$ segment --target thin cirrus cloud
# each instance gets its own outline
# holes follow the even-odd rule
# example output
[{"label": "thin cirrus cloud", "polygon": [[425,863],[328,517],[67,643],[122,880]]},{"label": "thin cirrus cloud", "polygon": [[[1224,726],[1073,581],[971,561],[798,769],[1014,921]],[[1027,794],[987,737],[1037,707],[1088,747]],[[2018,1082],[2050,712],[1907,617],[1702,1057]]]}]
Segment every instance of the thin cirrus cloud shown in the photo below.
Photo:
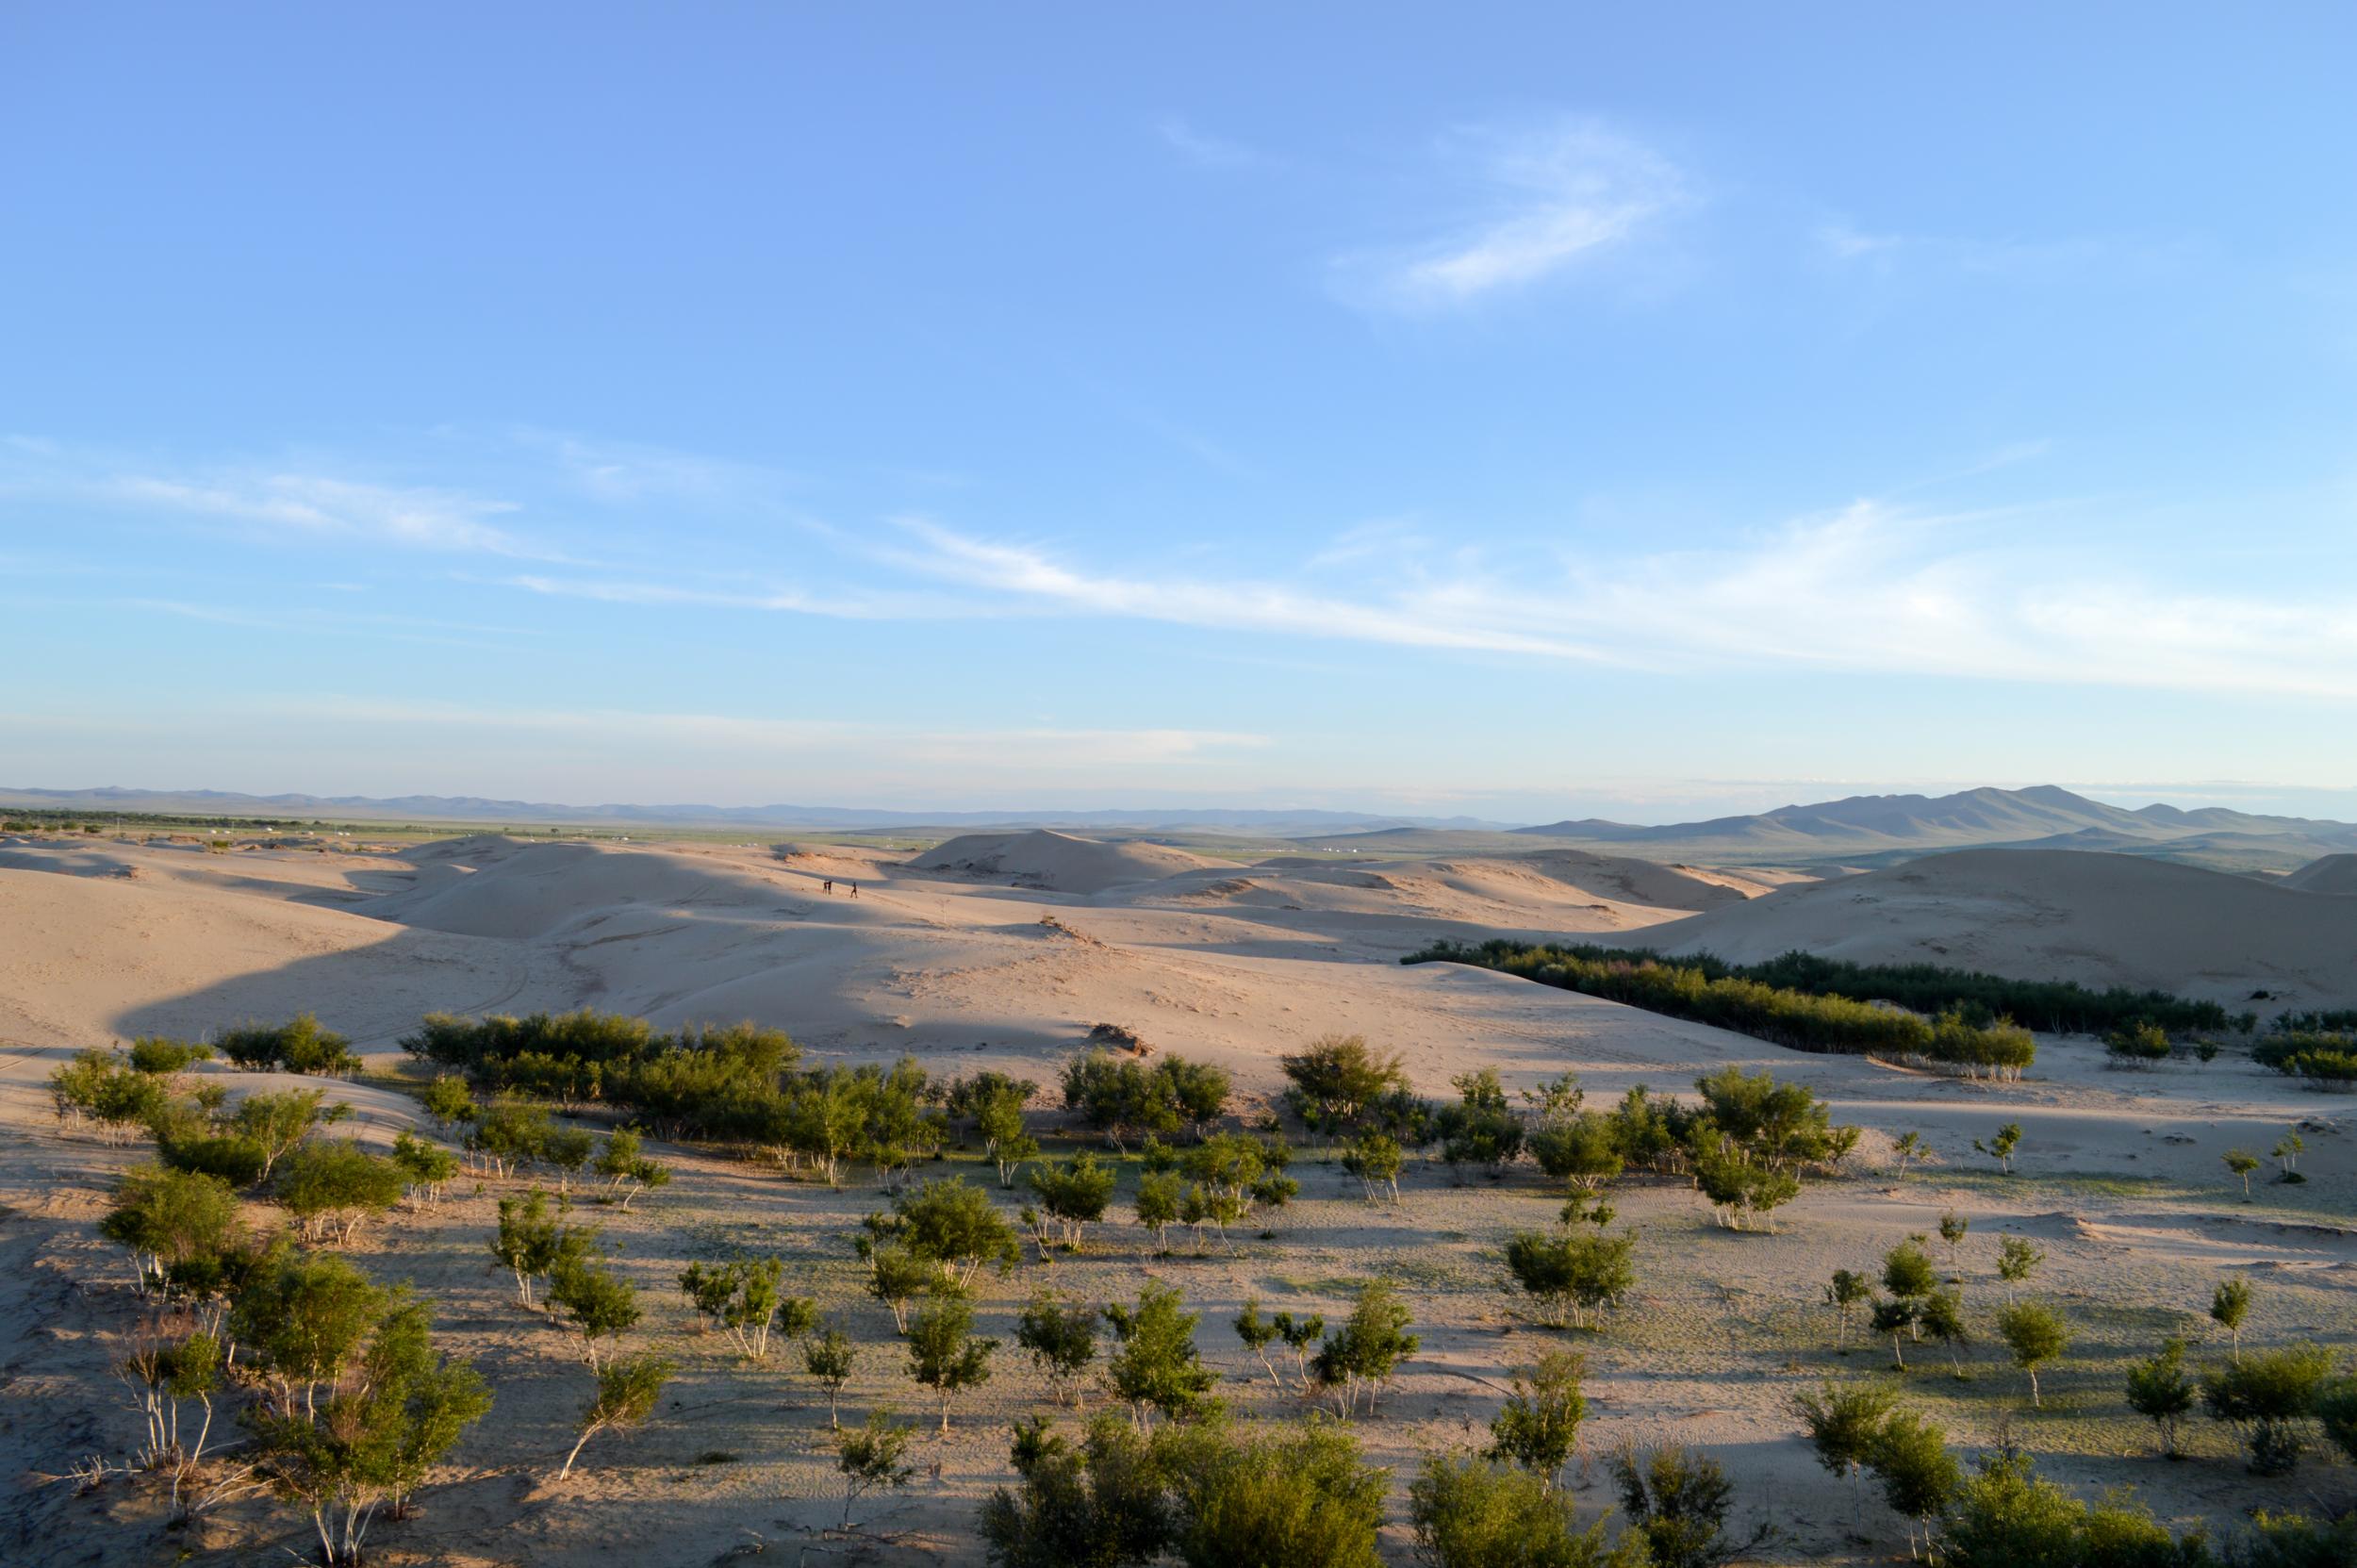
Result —
[{"label": "thin cirrus cloud", "polygon": [[1155,129],[1162,141],[1184,159],[1204,168],[1222,169],[1250,168],[1269,162],[1268,157],[1258,150],[1238,141],[1200,130],[1182,118],[1168,115],[1157,123]]},{"label": "thin cirrus cloud", "polygon": [[908,568],[1053,613],[1147,619],[1202,627],[1688,673],[1773,668],[2343,700],[2357,698],[2357,597],[2326,595],[2299,601],[2174,591],[2124,578],[2101,556],[2076,560],[2034,543],[1984,543],[2024,518],[2007,513],[1924,514],[1870,501],[1794,522],[1736,547],[1564,564],[1550,581],[1534,569],[1423,581],[1391,596],[1356,598],[1249,579],[1212,582],[1096,571],[1067,564],[1033,546],[974,538],[926,521],[908,524],[923,549],[896,554]]},{"label": "thin cirrus cloud", "polygon": [[1333,263],[1337,289],[1349,301],[1370,307],[1416,312],[1466,305],[1494,295],[1528,288],[1640,236],[1664,217],[1692,201],[1690,183],[1677,165],[1654,150],[1596,122],[1581,120],[1519,128],[1486,126],[1458,133],[1443,142],[1442,161],[1454,171],[1463,212],[1421,240],[1344,255]]},{"label": "thin cirrus cloud", "polygon": [[871,751],[879,757],[981,767],[1009,764],[1010,750],[1030,746],[1064,767],[1076,762],[1108,765],[1214,765],[1234,753],[1266,749],[1270,738],[1255,733],[1168,728],[1099,728],[1038,725],[972,731],[869,722],[773,718],[722,714],[597,709],[498,708],[457,703],[339,700],[330,706],[296,701],[255,710],[279,718],[303,718],[324,723],[364,723],[400,729],[471,729],[585,739],[608,739],[618,735],[741,754],[804,756],[817,747],[849,756]]},{"label": "thin cirrus cloud", "polygon": [[330,471],[340,465],[299,462],[178,464],[17,435],[0,437],[0,494],[130,515],[206,520],[246,536],[329,544],[382,545],[418,552],[563,562],[568,556],[515,531],[514,522],[523,508],[515,502],[446,486],[388,484]]},{"label": "thin cirrus cloud", "polygon": [[315,474],[267,472],[225,475],[198,481],[129,474],[108,481],[104,488],[127,503],[210,515],[317,536],[367,539],[433,551],[533,557],[546,553],[491,520],[519,509],[512,503],[437,489],[378,486]]}]

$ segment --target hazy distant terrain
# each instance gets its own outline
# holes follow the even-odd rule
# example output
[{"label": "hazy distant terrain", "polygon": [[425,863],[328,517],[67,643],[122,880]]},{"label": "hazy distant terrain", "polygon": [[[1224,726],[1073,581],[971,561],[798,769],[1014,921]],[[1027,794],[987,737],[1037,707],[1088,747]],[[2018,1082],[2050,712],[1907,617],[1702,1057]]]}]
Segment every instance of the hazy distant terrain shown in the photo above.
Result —
[{"label": "hazy distant terrain", "polygon": [[373,822],[756,830],[888,833],[901,839],[1063,828],[1102,837],[1154,838],[1211,854],[1265,852],[1286,845],[1315,851],[1384,857],[1521,854],[1537,839],[1656,861],[1862,869],[1951,849],[1988,848],[2089,850],[2143,856],[2233,871],[2288,872],[2329,854],[2357,851],[2357,824],[2154,803],[2135,810],[2102,803],[2052,785],[2019,790],[1982,788],[1943,796],[1865,796],[1708,820],[1646,826],[1590,818],[1520,827],[1468,817],[1388,817],[1321,810],[1171,809],[926,813],[823,806],[570,805],[459,797],[256,796],[213,791],[0,789],[0,808]]}]

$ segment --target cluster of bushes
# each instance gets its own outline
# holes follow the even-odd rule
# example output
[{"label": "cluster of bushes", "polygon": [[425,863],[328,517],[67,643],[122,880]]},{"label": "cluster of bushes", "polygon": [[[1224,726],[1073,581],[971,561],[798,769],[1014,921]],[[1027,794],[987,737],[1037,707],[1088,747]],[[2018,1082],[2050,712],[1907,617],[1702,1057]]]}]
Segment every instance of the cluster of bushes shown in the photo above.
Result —
[{"label": "cluster of bushes", "polygon": [[280,1025],[248,1024],[223,1032],[215,1043],[218,1052],[239,1066],[250,1070],[278,1070],[304,1074],[344,1075],[356,1071],[361,1063],[344,1035],[322,1028],[315,1016],[306,1012]]},{"label": "cluster of bushes", "polygon": [[[2258,1512],[2249,1535],[2223,1553],[2199,1533],[2177,1538],[2145,1508],[2117,1496],[2090,1505],[2039,1477],[2028,1457],[2007,1445],[1982,1456],[1969,1474],[1949,1451],[1940,1427],[1898,1405],[1894,1391],[1877,1384],[1826,1382],[1821,1390],[1801,1392],[1790,1400],[1821,1465],[1835,1476],[1874,1475],[1890,1507],[1908,1521],[1911,1549],[1919,1533],[1936,1561],[1949,1568],[2015,1568],[2023,1563],[2151,1565],[2155,1568],[2323,1568],[2357,1560],[2357,1514],[2324,1521]],[[2274,1375],[2255,1370],[2204,1379],[2198,1392],[2220,1414],[2216,1390],[2271,1380]],[[2197,1387],[2179,1374],[2168,1406],[2181,1414],[2195,1403]],[[2357,1417],[2357,1380],[2342,1382],[2346,1422]],[[2345,1427],[2333,1434],[2344,1448],[2357,1454],[2357,1428]],[[2327,1409],[2331,1395],[2309,1395],[2313,1408]]]},{"label": "cluster of bushes", "polygon": [[1706,966],[1716,976],[1734,976],[1806,993],[1887,1000],[1926,1015],[1956,1009],[1980,1021],[2007,1015],[2051,1032],[2096,1034],[2142,1021],[2155,1024],[2172,1035],[2235,1028],[2247,1033],[2256,1026],[2255,1015],[2229,1015],[2221,1006],[2156,990],[2136,991],[2122,986],[2095,991],[2070,982],[2033,982],[1929,965],[1863,965],[1794,950],[1763,964],[1738,966],[1704,957],[1689,961]]},{"label": "cluster of bushes", "polygon": [[[1039,1419],[1017,1424],[1012,1457],[1018,1479],[984,1503],[979,1530],[999,1568],[1132,1568],[1172,1559],[1186,1564],[1318,1563],[1342,1568],[1376,1568],[1389,1475],[1365,1465],[1346,1427],[1314,1424],[1235,1424],[1216,1415],[1146,1431],[1109,1413],[1089,1424],[1076,1443]],[[1517,1378],[1486,1449],[1429,1453],[1409,1486],[1408,1514],[1422,1560],[1443,1568],[1719,1568],[1770,1538],[1766,1525],[1744,1536],[1729,1532],[1734,1490],[1716,1461],[1682,1447],[1618,1451],[1609,1466],[1623,1510],[1617,1532],[1603,1519],[1583,1527],[1570,1490],[1558,1485],[1585,1414],[1579,1359],[1557,1354]]]},{"label": "cluster of bushes", "polygon": [[[1515,1106],[1493,1069],[1481,1069],[1456,1076],[1457,1101],[1436,1105],[1410,1093],[1398,1057],[1378,1055],[1359,1036],[1327,1036],[1279,1062],[1291,1083],[1285,1101],[1312,1128],[1347,1140],[1341,1164],[1363,1183],[1369,1198],[1397,1197],[1397,1179],[1409,1149],[1436,1144],[1444,1164],[1499,1174],[1525,1156],[1576,1195],[1593,1195],[1633,1166],[1690,1177],[1726,1227],[1741,1230],[1798,1196],[1803,1174],[1830,1170],[1856,1147],[1860,1130],[1832,1125],[1828,1107],[1804,1087],[1730,1065],[1696,1079],[1697,1105],[1654,1096],[1645,1085],[1633,1086],[1611,1110],[1591,1110],[1573,1073],[1524,1093]],[[1608,1224],[1609,1210],[1600,1205],[1580,1216]]]},{"label": "cluster of bushes", "polygon": [[2273,1020],[2272,1026],[2276,1031],[2346,1034],[2357,1032],[2357,1009],[2334,1009],[2331,1010],[2313,1010],[2282,1014]]},{"label": "cluster of bushes", "polygon": [[1149,1067],[1137,1058],[1095,1047],[1073,1057],[1063,1070],[1062,1086],[1064,1108],[1077,1113],[1088,1127],[1104,1132],[1118,1145],[1132,1137],[1174,1135],[1184,1129],[1198,1134],[1225,1111],[1231,1084],[1223,1068],[1165,1054]]},{"label": "cluster of bushes", "polygon": [[2315,1087],[2340,1090],[2357,1089],[2357,1035],[2288,1030],[2268,1034],[2251,1048],[2252,1061],[2287,1076],[2299,1077]]},{"label": "cluster of bushes", "polygon": [[832,1183],[853,1158],[873,1164],[896,1180],[909,1165],[938,1151],[948,1135],[948,1116],[931,1102],[931,1081],[912,1058],[892,1066],[799,1068],[800,1050],[783,1032],[744,1024],[662,1033],[643,1019],[585,1010],[570,1015],[471,1019],[433,1014],[401,1046],[418,1058],[459,1070],[474,1086],[500,1094],[535,1094],[568,1103],[597,1102],[625,1109],[663,1135],[741,1143],[812,1167]]},{"label": "cluster of bushes", "polygon": [[[431,1304],[374,1281],[348,1261],[247,1232],[230,1184],[202,1172],[150,1167],[126,1173],[100,1230],[134,1255],[142,1291],[157,1307],[116,1367],[146,1413],[146,1438],[135,1467],[169,1476],[174,1516],[181,1519],[262,1486],[309,1517],[326,1563],[360,1561],[371,1523],[384,1509],[401,1510],[456,1442],[491,1406],[490,1393],[472,1367],[434,1345]],[[246,1440],[230,1462],[206,1462],[218,1398],[231,1401]],[[201,1406],[204,1419],[180,1420],[183,1405]]]},{"label": "cluster of bushes", "polygon": [[1402,959],[1402,963],[1454,962],[1474,965],[1812,1051],[1910,1057],[1972,1076],[2018,1077],[2036,1058],[2030,1032],[2004,1018],[1952,1006],[1931,1017],[1834,991],[1804,989],[1759,980],[1710,960],[1667,962],[1640,951],[1492,941],[1475,949],[1444,942]]},{"label": "cluster of bushes", "polygon": [[400,1041],[401,1048],[419,1059],[461,1071],[479,1090],[536,1096],[569,1106],[601,1101],[637,1109],[684,1131],[705,1131],[700,1124],[727,1117],[740,1102],[760,1098],[799,1059],[799,1049],[784,1032],[750,1024],[660,1033],[644,1018],[584,1009],[570,1014],[469,1018],[444,1014],[427,1014],[419,1029]]}]

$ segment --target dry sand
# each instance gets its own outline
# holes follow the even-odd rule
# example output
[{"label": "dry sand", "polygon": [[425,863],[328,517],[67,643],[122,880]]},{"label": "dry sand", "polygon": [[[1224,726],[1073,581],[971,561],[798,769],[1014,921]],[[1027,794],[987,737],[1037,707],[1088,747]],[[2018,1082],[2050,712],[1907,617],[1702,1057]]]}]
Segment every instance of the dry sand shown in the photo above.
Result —
[{"label": "dry sand", "polygon": [[[119,1259],[91,1229],[130,1151],[54,1131],[40,1082],[71,1049],[155,1031],[189,1034],[309,1007],[386,1066],[420,1012],[601,1006],[675,1023],[748,1017],[786,1028],[820,1061],[915,1055],[941,1073],[998,1065],[1044,1081],[1096,1021],[1229,1066],[1248,1102],[1275,1094],[1275,1056],[1336,1029],[1400,1051],[1424,1091],[1484,1065],[1519,1088],[1571,1068],[1595,1098],[1737,1062],[1807,1083],[1869,1130],[1866,1176],[1809,1188],[1773,1236],[1717,1231],[1683,1187],[1635,1179],[1615,1198],[1642,1233],[1639,1299],[1584,1347],[1591,1373],[1577,1496],[1597,1509],[1610,1501],[1598,1457],[1624,1440],[1703,1444],[1788,1533],[1772,1561],[1870,1561],[1891,1556],[1899,1526],[1871,1499],[1861,1510],[1815,1469],[1781,1401],[1826,1370],[1867,1371],[1881,1354],[1835,1355],[1819,1285],[1954,1209],[1973,1221],[1957,1270],[1986,1343],[1997,1234],[2034,1236],[2050,1255],[2037,1287],[2070,1314],[2081,1345],[2032,1417],[2018,1376],[1984,1343],[1970,1350],[1971,1381],[1919,1371],[1909,1392],[1969,1444],[1991,1442],[2002,1424],[2074,1487],[2137,1486],[2165,1516],[2230,1526],[2250,1505],[2299,1506],[2316,1484],[2345,1494],[2347,1471],[2254,1482],[2228,1458],[2224,1433],[2198,1424],[2194,1463],[2161,1464],[2116,1394],[2124,1362],[2170,1331],[2194,1331],[2217,1278],[2242,1269],[2260,1286],[2250,1338],[2357,1343],[2357,1165],[2347,1100],[2308,1095],[2230,1056],[2205,1070],[2108,1071],[2091,1041],[2048,1041],[2030,1081],[1993,1089],[1849,1059],[1813,1057],[1488,973],[1393,960],[1442,934],[1704,933],[1727,955],[1747,921],[1769,951],[1818,939],[1833,951],[2029,963],[2202,990],[2262,974],[2314,999],[2349,1000],[2357,972],[2327,896],[2098,855],[1968,854],[1742,902],[1778,880],[1546,850],[1518,859],[1211,866],[1179,852],[1027,834],[940,871],[842,848],[627,848],[470,837],[390,857],[83,842],[0,846],[0,1362],[15,1398],[0,1402],[0,1561],[34,1563],[259,1562],[304,1537],[288,1512],[245,1504],[172,1535],[147,1494],[118,1482],[87,1496],[38,1477],[128,1446],[137,1423],[105,1371],[110,1337],[136,1319]],[[678,1147],[673,1186],[603,1220],[650,1310],[636,1341],[680,1356],[684,1371],[646,1430],[594,1440],[571,1481],[548,1482],[589,1381],[560,1334],[519,1308],[483,1253],[500,1181],[362,1232],[359,1261],[436,1297],[450,1345],[478,1359],[500,1399],[407,1523],[379,1525],[380,1561],[478,1564],[709,1563],[761,1538],[787,1551],[837,1514],[821,1402],[785,1362],[750,1369],[694,1327],[670,1280],[682,1261],[746,1246],[772,1251],[868,1345],[846,1409],[922,1408],[882,1309],[861,1297],[845,1232],[882,1199],[865,1183],[835,1193]],[[1458,1187],[1438,1166],[1411,1170],[1404,1207],[1376,1211],[1316,1151],[1298,1163],[1303,1200],[1232,1256],[1149,1258],[1134,1227],[1110,1223],[1054,1282],[1102,1300],[1167,1278],[1205,1312],[1201,1340],[1244,1412],[1291,1413],[1227,1327],[1242,1297],[1338,1314],[1355,1280],[1386,1276],[1407,1286],[1425,1345],[1363,1441],[1395,1474],[1393,1557],[1408,1560],[1396,1500],[1423,1448],[1477,1440],[1511,1371],[1550,1343],[1501,1288],[1501,1235],[1551,1220],[1558,1203],[1530,1172]],[[971,1510],[1006,1475],[1005,1425],[1044,1395],[1011,1347],[947,1441],[922,1437],[916,1484],[877,1510],[883,1562],[977,1562]],[[2291,1124],[2307,1130],[2309,1184],[2240,1196],[2218,1164],[2227,1147],[2265,1148]],[[367,1080],[335,1085],[371,1141],[420,1121],[409,1096]],[[1922,1131],[1943,1164],[1898,1181],[1873,1169],[1897,1131]],[[983,1330],[1006,1339],[1038,1265],[984,1286]],[[2005,1119],[2025,1125],[2019,1177],[2002,1180],[1970,1147]]]},{"label": "dry sand", "polygon": [[2131,856],[2072,851],[1977,850],[1930,857],[1887,869],[1795,888],[1653,930],[1643,944],[1675,955],[1707,951],[1734,963],[1758,962],[1795,949],[1864,963],[1929,963],[2027,978],[2164,990],[2269,1013],[2294,1008],[2349,1005],[2357,992],[2357,900],[2275,882]]},{"label": "dry sand", "polygon": [[2283,880],[2283,885],[2311,892],[2343,895],[2357,895],[2357,853],[2339,853],[2321,857],[2286,875]]}]

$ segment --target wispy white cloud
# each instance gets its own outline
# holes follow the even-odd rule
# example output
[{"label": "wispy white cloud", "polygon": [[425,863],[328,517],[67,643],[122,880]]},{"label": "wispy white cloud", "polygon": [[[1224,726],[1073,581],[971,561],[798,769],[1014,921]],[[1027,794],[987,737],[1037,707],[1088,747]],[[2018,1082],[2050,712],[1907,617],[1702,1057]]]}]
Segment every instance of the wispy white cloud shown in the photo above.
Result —
[{"label": "wispy white cloud", "polygon": [[1258,751],[1272,744],[1267,736],[1252,733],[1178,728],[1066,727],[1039,723],[965,729],[848,720],[773,718],[742,715],[605,709],[511,708],[463,703],[340,698],[329,704],[302,700],[256,704],[256,710],[283,718],[451,731],[491,731],[610,741],[618,736],[750,753],[800,756],[817,750],[847,755],[870,751],[915,763],[1006,764],[1012,748],[1037,747],[1060,765],[1210,764],[1234,752]]},{"label": "wispy white cloud", "polygon": [[774,586],[713,586],[636,577],[629,578],[564,577],[526,573],[488,581],[550,598],[569,598],[606,603],[783,612],[849,620],[891,620],[980,619],[1011,612],[1005,604],[925,591],[883,590],[842,585],[815,588]]},{"label": "wispy white cloud", "polygon": [[1156,131],[1164,143],[1187,160],[1206,168],[1247,168],[1269,161],[1264,154],[1239,141],[1204,132],[1177,115],[1163,117],[1156,125]]},{"label": "wispy white cloud", "polygon": [[1033,547],[972,538],[925,520],[904,520],[904,526],[924,544],[924,550],[888,553],[888,557],[918,571],[974,589],[994,589],[1038,605],[1076,613],[1432,648],[1539,655],[1565,659],[1609,660],[1610,653],[1564,638],[1469,619],[1441,598],[1369,603],[1307,592],[1277,583],[1244,581],[1195,582],[1180,578],[1127,576],[1070,568]]},{"label": "wispy white cloud", "polygon": [[491,521],[520,510],[515,503],[442,489],[388,487],[316,474],[286,472],[228,472],[195,478],[128,473],[99,481],[97,489],[128,503],[217,516],[323,537],[365,538],[424,550],[531,557],[544,553]]},{"label": "wispy white cloud", "polygon": [[908,525],[924,549],[901,556],[910,569],[1064,614],[1138,619],[1212,628],[1688,673],[1769,668],[1992,679],[2049,684],[2357,699],[2357,595],[2323,593],[2299,598],[2189,592],[2134,579],[2105,554],[2078,555],[2041,542],[2024,516],[2000,512],[1930,514],[1865,500],[1724,548],[1534,566],[1410,581],[1396,591],[1358,597],[1303,590],[1284,582],[1114,573],[1070,565],[1037,546],[977,538],[922,520]]},{"label": "wispy white cloud", "polygon": [[1818,224],[1808,236],[1817,252],[1838,269],[1888,274],[1906,269],[1998,278],[2046,275],[2096,267],[2146,271],[2176,269],[2198,256],[2202,248],[2192,240],[2118,235],[2069,235],[2051,237],[1978,237],[1870,229],[1839,218]]},{"label": "wispy white cloud", "polygon": [[0,438],[0,495],[53,502],[153,518],[171,516],[216,520],[248,535],[275,538],[387,545],[408,551],[557,560],[565,557],[514,532],[512,521],[523,508],[514,501],[450,486],[392,484],[355,475],[339,464],[301,462],[184,464],[21,436]]},{"label": "wispy white cloud", "polygon": [[1608,248],[1626,242],[1691,198],[1689,181],[1673,162],[1653,149],[1591,121],[1568,121],[1529,128],[1480,127],[1458,133],[1443,145],[1444,158],[1470,191],[1467,213],[1417,242],[1349,254],[1335,262],[1337,281],[1346,298],[1376,307],[1419,311],[1465,305],[1498,292],[1533,285]]},{"label": "wispy white cloud", "polygon": [[779,507],[807,482],[800,475],[779,467],[648,443],[617,440],[525,426],[506,433],[505,443],[552,461],[571,489],[600,503],[624,506],[655,499]]}]

